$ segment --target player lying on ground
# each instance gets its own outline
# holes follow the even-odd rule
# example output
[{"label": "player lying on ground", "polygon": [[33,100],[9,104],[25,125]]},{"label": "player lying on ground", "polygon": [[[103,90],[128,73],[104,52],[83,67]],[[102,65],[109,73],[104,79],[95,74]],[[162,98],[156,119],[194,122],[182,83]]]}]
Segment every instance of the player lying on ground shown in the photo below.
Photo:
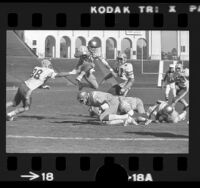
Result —
[{"label": "player lying on ground", "polygon": [[[93,39],[89,41],[88,46],[89,47],[84,46],[80,46],[75,54],[76,59],[77,58],[80,58],[78,63],[75,69],[68,73],[70,74],[78,74],[77,79],[76,77],[77,82],[78,80],[79,90],[81,90],[85,87],[96,89],[99,87],[98,82],[97,84],[96,78],[93,73],[94,71],[95,65],[94,61],[97,60],[101,62],[104,66],[112,72],[114,72],[113,70],[105,59],[100,55],[98,51],[100,47],[94,39]],[[82,80],[84,77],[87,83],[83,83]]]},{"label": "player lying on ground", "polygon": [[162,122],[171,123],[177,123],[180,121],[181,121],[185,120],[187,113],[186,108],[184,108],[182,113],[180,115],[175,109],[175,108],[170,105],[165,101],[159,101],[161,100],[157,101],[155,105],[149,107],[147,111],[146,112],[146,116],[147,114],[148,118],[144,117],[138,117],[136,121],[139,122],[145,122],[145,125],[147,125],[151,123],[151,122],[158,123],[164,123]]},{"label": "player lying on ground", "polygon": [[134,114],[134,111],[136,111],[139,113],[145,113],[143,103],[139,98],[135,98],[127,97],[129,98],[124,97],[120,99],[120,98],[111,94],[103,92],[97,91],[93,91],[91,92],[81,92],[79,93],[77,98],[80,103],[90,106],[94,107],[96,110],[99,118],[103,123],[112,125],[119,124],[125,124],[125,126],[128,124],[137,124],[133,118],[130,117]]},{"label": "player lying on ground", "polygon": [[34,68],[32,74],[31,74],[29,79],[20,84],[20,85],[15,96],[13,100],[6,103],[6,108],[11,107],[15,107],[19,105],[22,101],[23,106],[12,111],[8,113],[6,118],[8,121],[12,121],[16,115],[17,115],[24,112],[24,111],[28,111],[30,109],[32,97],[31,96],[33,91],[35,90],[44,84],[49,78],[54,79],[58,77],[64,77],[68,75],[68,73],[66,72],[56,73],[54,70],[50,61],[46,59],[45,59],[41,61],[41,67],[37,66]]},{"label": "player lying on ground", "polygon": [[97,108],[99,112],[98,115],[99,119],[101,122],[115,120],[122,120],[122,118],[125,122],[129,116],[129,114],[119,115],[117,115],[119,105],[119,101],[118,97],[108,93],[97,91],[93,91],[87,92],[83,91],[78,94],[77,98],[80,103],[89,106],[96,107],[96,110]]},{"label": "player lying on ground", "polygon": [[114,73],[110,73],[104,77],[102,81],[101,80],[100,85],[104,83],[107,80],[115,75],[115,77],[120,79],[120,83],[115,85],[110,88],[107,92],[112,94],[115,95],[119,95],[126,96],[130,90],[133,84],[134,80],[133,66],[132,64],[127,62],[127,57],[125,53],[120,53],[117,58],[117,66],[115,70],[114,68]]},{"label": "player lying on ground", "polygon": [[189,69],[186,69],[184,70],[181,64],[177,64],[176,67],[175,73],[176,73],[175,77],[176,91],[176,97],[173,101],[172,106],[175,107],[178,102],[182,103],[184,106],[184,108],[187,108],[189,105],[184,98],[189,91],[189,79],[188,81],[189,73]]},{"label": "player lying on ground", "polygon": [[[138,124],[133,117],[134,116],[142,115],[145,116],[145,111],[143,102],[140,98],[134,97],[124,97],[120,96],[119,98],[118,96],[119,102],[118,112],[116,113],[123,115],[127,114],[128,116],[128,117],[124,122],[124,119],[113,120],[107,121],[104,123],[112,125],[115,124],[123,124],[125,126],[132,124],[138,125]],[[136,112],[137,114],[134,113]]]},{"label": "player lying on ground", "polygon": [[162,90],[165,86],[165,100],[168,101],[169,99],[169,94],[171,90],[173,95],[173,100],[175,99],[176,95],[175,77],[175,68],[173,64],[170,64],[169,66],[169,70],[167,71],[163,80],[162,81]]}]

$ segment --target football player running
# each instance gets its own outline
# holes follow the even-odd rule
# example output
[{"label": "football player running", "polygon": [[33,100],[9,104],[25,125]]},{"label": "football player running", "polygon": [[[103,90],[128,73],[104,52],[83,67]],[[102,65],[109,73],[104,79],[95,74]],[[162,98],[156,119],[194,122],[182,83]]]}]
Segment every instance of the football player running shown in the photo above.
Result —
[{"label": "football player running", "polygon": [[49,79],[54,79],[58,77],[64,77],[68,75],[68,73],[66,72],[57,73],[55,72],[51,63],[50,60],[46,59],[43,59],[41,62],[41,67],[38,66],[34,67],[32,74],[31,74],[29,79],[21,83],[13,100],[6,103],[6,108],[11,107],[15,107],[19,105],[22,101],[22,107],[20,107],[8,113],[7,112],[6,119],[7,121],[11,121],[19,114],[29,110],[31,105],[32,98],[31,96],[33,91],[40,87],[41,86]]},{"label": "football player running", "polygon": [[104,77],[100,84],[103,84],[105,81],[114,76],[116,78],[120,78],[120,81],[121,83],[115,85],[110,88],[107,92],[113,94],[113,95],[126,96],[130,90],[133,84],[134,80],[133,66],[132,64],[127,62],[127,55],[124,53],[120,53],[117,58],[117,67],[114,71],[114,73],[110,73]]},{"label": "football player running", "polygon": [[174,108],[178,102],[182,103],[184,106],[184,110],[189,107],[189,105],[184,98],[189,91],[189,80],[186,78],[189,77],[189,70],[187,71],[184,70],[181,64],[177,64],[176,67],[176,71],[175,69],[176,74],[175,77],[176,91],[176,95],[177,95],[175,99],[173,100],[172,105]]},{"label": "football player running", "polygon": [[[108,63],[101,55],[99,51],[100,47],[97,42],[93,39],[92,38],[89,42],[87,47],[85,46],[80,46],[75,54],[75,55],[76,58],[80,58],[78,63],[75,69],[68,73],[71,74],[78,74],[77,78],[76,79],[78,83],[80,92],[84,87],[95,89],[97,89],[99,86],[93,73],[95,70],[95,65],[94,61],[96,60],[100,61],[114,76],[114,72],[113,70]],[[87,82],[88,83],[83,83],[82,80],[84,77]]]},{"label": "football player running", "polygon": [[168,103],[169,98],[169,94],[171,90],[172,91],[173,97],[173,101],[176,96],[176,92],[175,79],[175,69],[173,64],[170,64],[169,66],[169,70],[167,71],[163,80],[162,81],[162,90],[165,86],[165,99]]}]

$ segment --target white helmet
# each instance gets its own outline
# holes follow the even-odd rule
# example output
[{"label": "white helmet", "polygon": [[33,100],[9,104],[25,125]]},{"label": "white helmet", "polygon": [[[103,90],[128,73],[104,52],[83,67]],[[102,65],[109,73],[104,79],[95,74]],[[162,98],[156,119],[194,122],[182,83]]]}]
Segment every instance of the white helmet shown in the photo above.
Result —
[{"label": "white helmet", "polygon": [[117,57],[118,62],[120,60],[123,65],[127,60],[127,55],[124,53],[119,53],[119,55]]},{"label": "white helmet", "polygon": [[41,62],[41,66],[47,68],[51,68],[52,70],[52,62],[51,64],[50,60],[46,59],[43,59]]},{"label": "white helmet", "polygon": [[165,108],[167,113],[170,114],[173,112],[173,107],[172,106],[168,106]]}]

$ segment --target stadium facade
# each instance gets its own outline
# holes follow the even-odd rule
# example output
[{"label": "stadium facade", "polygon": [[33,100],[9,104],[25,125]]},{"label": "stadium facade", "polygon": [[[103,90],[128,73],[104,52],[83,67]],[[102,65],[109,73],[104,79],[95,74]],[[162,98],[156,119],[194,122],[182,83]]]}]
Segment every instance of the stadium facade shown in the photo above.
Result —
[{"label": "stadium facade", "polygon": [[[24,30],[23,33],[23,39],[34,52],[41,58],[47,57],[58,58],[66,58],[70,59],[74,58],[75,52],[80,45],[87,45],[89,41],[93,38],[98,42],[101,47],[102,55],[108,59],[115,59],[117,55],[120,51],[124,51],[127,55],[129,59],[148,59],[159,60],[164,58],[167,59],[169,58],[183,60],[189,60],[189,31],[134,31],[130,31],[94,30],[62,30],[58,31],[52,30]],[[165,46],[170,45],[169,41],[166,45],[166,36],[171,36],[175,47],[171,46],[170,50],[164,52]]]}]

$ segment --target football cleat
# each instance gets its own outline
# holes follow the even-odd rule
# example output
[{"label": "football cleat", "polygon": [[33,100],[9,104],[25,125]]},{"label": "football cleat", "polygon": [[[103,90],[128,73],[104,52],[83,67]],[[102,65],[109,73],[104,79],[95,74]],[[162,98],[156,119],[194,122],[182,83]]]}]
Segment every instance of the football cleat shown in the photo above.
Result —
[{"label": "football cleat", "polygon": [[14,120],[14,116],[12,116],[6,115],[6,121],[13,121]]}]

